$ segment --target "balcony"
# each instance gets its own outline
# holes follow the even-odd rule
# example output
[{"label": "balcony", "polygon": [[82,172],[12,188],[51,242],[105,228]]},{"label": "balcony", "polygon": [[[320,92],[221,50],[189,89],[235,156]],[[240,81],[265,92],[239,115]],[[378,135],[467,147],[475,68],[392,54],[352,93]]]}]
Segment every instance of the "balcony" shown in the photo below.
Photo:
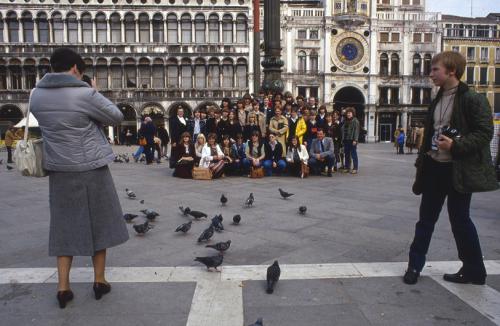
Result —
[{"label": "balcony", "polygon": [[441,18],[441,13],[425,12],[396,12],[390,11],[388,12],[377,12],[377,19],[384,21],[401,21],[424,22],[433,22],[437,23]]}]

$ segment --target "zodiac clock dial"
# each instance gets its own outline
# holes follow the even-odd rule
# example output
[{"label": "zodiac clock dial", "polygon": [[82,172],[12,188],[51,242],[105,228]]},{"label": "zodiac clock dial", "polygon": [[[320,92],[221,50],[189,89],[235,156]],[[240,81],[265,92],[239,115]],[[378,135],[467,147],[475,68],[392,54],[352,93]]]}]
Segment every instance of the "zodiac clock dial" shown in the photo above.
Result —
[{"label": "zodiac clock dial", "polygon": [[352,72],[361,69],[367,60],[367,42],[361,35],[351,32],[350,32],[339,35],[332,43],[332,60],[335,65],[343,71]]}]

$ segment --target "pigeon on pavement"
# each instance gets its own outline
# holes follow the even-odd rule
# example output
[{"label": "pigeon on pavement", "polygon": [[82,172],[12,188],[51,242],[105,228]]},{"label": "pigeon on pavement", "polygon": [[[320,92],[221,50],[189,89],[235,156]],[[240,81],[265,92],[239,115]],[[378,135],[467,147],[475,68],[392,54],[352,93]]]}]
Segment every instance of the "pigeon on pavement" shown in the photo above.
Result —
[{"label": "pigeon on pavement", "polygon": [[211,226],[212,225],[216,231],[220,232],[224,230],[223,223],[222,225],[223,218],[221,214],[217,215],[211,220],[212,222]]},{"label": "pigeon on pavement", "polygon": [[186,213],[188,214],[195,218],[195,219],[199,219],[203,217],[207,218],[208,217],[207,214],[204,213],[199,211],[191,211],[191,210]]},{"label": "pigeon on pavement", "polygon": [[248,326],[264,326],[263,322],[263,318],[258,318],[258,320],[254,323]]},{"label": "pigeon on pavement", "polygon": [[210,225],[209,228],[205,229],[202,233],[198,239],[198,242],[207,241],[212,237],[214,233],[214,229],[212,225]]},{"label": "pigeon on pavement", "polygon": [[177,232],[181,232],[186,233],[190,230],[192,223],[192,221],[190,221],[188,222],[183,224],[177,227],[178,228],[174,231]]},{"label": "pigeon on pavement", "polygon": [[128,197],[128,198],[133,199],[137,198],[136,197],[136,194],[131,190],[127,188],[125,190]]},{"label": "pigeon on pavement", "polygon": [[140,210],[146,217],[149,220],[154,220],[158,215],[159,217],[159,213],[151,209],[142,209],[144,210]]},{"label": "pigeon on pavement", "polygon": [[14,168],[12,166],[6,165],[7,170],[11,170]]},{"label": "pigeon on pavement", "polygon": [[228,201],[227,196],[226,198],[224,194],[222,194],[220,198],[220,203],[221,201],[222,206],[226,206],[225,205]]},{"label": "pigeon on pavement", "polygon": [[181,212],[184,216],[187,216],[190,211],[190,208],[188,207],[184,208],[183,206],[179,206],[179,208]]},{"label": "pigeon on pavement", "polygon": [[130,223],[134,219],[137,217],[138,217],[138,215],[132,214],[126,213],[128,214],[124,214],[123,217],[124,218],[126,222]]},{"label": "pigeon on pavement", "polygon": [[275,284],[278,282],[280,275],[280,269],[277,259],[272,265],[268,267],[267,272],[267,287],[266,291],[269,295],[273,293]]},{"label": "pigeon on pavement", "polygon": [[234,215],[233,218],[233,224],[239,224],[241,220],[241,216],[238,214],[236,215]]},{"label": "pigeon on pavement", "polygon": [[203,263],[207,268],[207,270],[208,270],[213,267],[218,272],[217,267],[221,265],[223,261],[223,255],[222,255],[218,254],[220,255],[205,257],[196,257],[195,260],[196,261]]},{"label": "pigeon on pavement", "polygon": [[153,228],[153,226],[149,224],[149,221],[146,221],[142,224],[137,224],[133,225],[134,230],[140,235],[144,235],[146,233],[151,229]]},{"label": "pigeon on pavement", "polygon": [[231,242],[231,240],[229,240],[225,242],[220,242],[213,245],[207,245],[204,247],[211,248],[212,248],[218,251],[222,254],[227,250],[229,249]]},{"label": "pigeon on pavement", "polygon": [[303,215],[306,213],[307,209],[307,207],[305,206],[300,206],[299,209],[299,213]]},{"label": "pigeon on pavement", "polygon": [[246,201],[245,200],[245,205],[248,207],[252,206],[254,201],[254,198],[253,193],[250,193],[250,194]]},{"label": "pigeon on pavement", "polygon": [[140,200],[140,204],[144,204],[145,201],[144,200]]},{"label": "pigeon on pavement", "polygon": [[279,189],[280,195],[284,198],[282,199],[287,199],[287,198],[292,196],[294,195],[293,193],[289,193],[285,191],[280,188]]}]

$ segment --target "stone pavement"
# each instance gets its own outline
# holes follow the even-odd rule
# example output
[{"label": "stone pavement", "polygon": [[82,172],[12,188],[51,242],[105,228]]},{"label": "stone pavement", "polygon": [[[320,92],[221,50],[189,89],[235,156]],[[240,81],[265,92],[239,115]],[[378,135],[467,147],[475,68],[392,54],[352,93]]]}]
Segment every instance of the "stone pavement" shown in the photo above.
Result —
[{"label": "stone pavement", "polygon": [[[500,307],[500,220],[499,191],[473,195],[471,214],[476,224],[490,275],[485,286],[463,286],[445,287],[440,277],[443,272],[455,272],[458,268],[456,251],[445,209],[437,225],[430,250],[426,276],[414,287],[401,283],[420,199],[411,193],[415,155],[395,155],[391,144],[361,144],[360,149],[360,172],[357,176],[334,174],[333,178],[313,177],[302,180],[289,177],[271,177],[257,180],[237,177],[211,181],[180,180],[173,178],[165,162],[148,166],[134,163],[110,165],[124,212],[135,213],[147,206],[161,213],[154,229],[144,237],[137,237],[130,225],[130,241],[109,251],[108,277],[113,284],[113,292],[98,302],[91,298],[91,277],[90,258],[75,258],[73,275],[75,299],[64,311],[56,307],[54,259],[47,256],[48,220],[48,179],[24,178],[0,165],[0,325],[110,325],[249,325],[262,315],[265,325],[500,325],[500,316],[495,307]],[[204,211],[211,217],[220,212],[224,217],[225,232],[216,234],[211,242],[232,240],[231,248],[225,256],[222,273],[207,273],[193,258],[215,252],[196,244],[196,239],[209,222],[196,220],[187,236],[172,231],[187,219],[177,209],[181,205]],[[277,258],[282,266],[283,276],[274,295],[265,295],[263,281],[266,266]],[[133,189],[145,205],[125,197],[125,187]],[[243,208],[243,202],[251,191],[255,196],[255,208]],[[297,194],[287,200],[281,200],[277,187]],[[229,222],[236,212],[242,215],[242,225],[234,226]],[[222,192],[230,198],[227,207],[221,207],[218,200]],[[297,214],[298,207],[305,204],[309,207],[306,216]],[[116,152],[133,152],[133,147],[115,147]],[[6,153],[0,153],[0,159],[6,158]]]}]

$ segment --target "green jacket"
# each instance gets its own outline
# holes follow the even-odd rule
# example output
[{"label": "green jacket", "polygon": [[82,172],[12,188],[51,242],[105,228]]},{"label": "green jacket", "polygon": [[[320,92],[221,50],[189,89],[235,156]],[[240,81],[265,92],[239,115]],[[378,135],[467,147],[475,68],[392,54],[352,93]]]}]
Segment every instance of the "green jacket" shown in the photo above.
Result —
[{"label": "green jacket", "polygon": [[350,140],[358,142],[359,135],[360,131],[360,124],[357,118],[353,116],[352,120],[348,120],[346,119],[344,124],[342,125],[341,129],[343,140]]},{"label": "green jacket", "polygon": [[[490,151],[490,144],[494,131],[491,108],[486,98],[469,89],[466,84],[460,82],[454,100],[450,126],[458,130],[461,137],[454,140],[451,148],[453,185],[456,191],[463,193],[490,191],[498,189],[498,185]],[[418,161],[422,161],[420,156],[431,149],[432,136],[434,132],[433,123],[434,110],[442,95],[443,90],[441,89],[429,108],[425,125],[424,137]]]}]

